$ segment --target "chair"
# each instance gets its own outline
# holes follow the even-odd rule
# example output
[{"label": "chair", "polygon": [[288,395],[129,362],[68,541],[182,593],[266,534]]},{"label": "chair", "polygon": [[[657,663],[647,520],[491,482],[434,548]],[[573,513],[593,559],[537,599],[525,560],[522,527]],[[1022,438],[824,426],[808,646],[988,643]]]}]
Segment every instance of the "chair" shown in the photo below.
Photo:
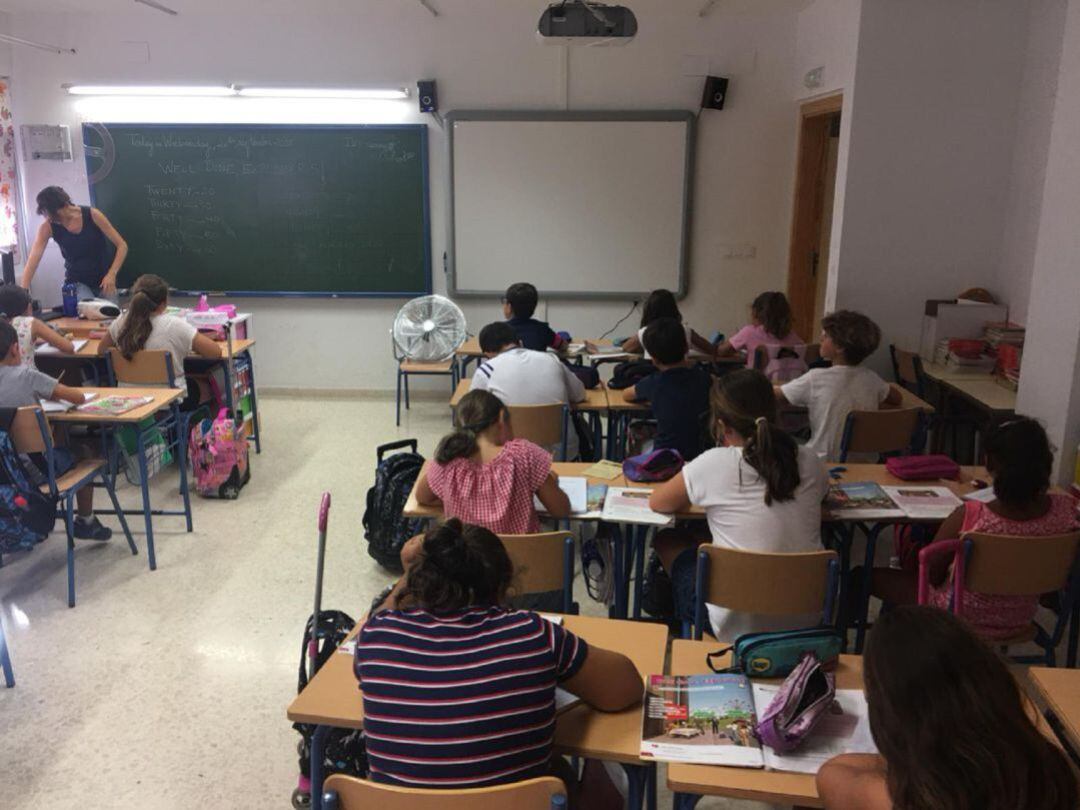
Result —
[{"label": "chair", "polygon": [[561,449],[561,458],[565,458],[567,450],[567,438],[569,409],[566,405],[559,403],[540,405],[507,405],[515,437],[528,440],[542,447],[548,448],[558,445]]},{"label": "chair", "polygon": [[510,784],[492,787],[451,790],[430,790],[384,785],[340,774],[334,774],[325,779],[322,805],[325,810],[365,810],[376,807],[380,810],[475,810],[479,808],[504,808],[511,807],[515,810],[548,810],[566,807],[566,789],[562,780],[551,776],[536,778]]},{"label": "chair", "polygon": [[1056,666],[1055,651],[1064,634],[1077,596],[1079,531],[1061,535],[1028,537],[970,533],[961,539],[935,542],[919,552],[918,604],[929,602],[929,564],[932,558],[942,554],[953,555],[953,588],[950,603],[950,612],[963,617],[965,593],[1039,597],[1045,593],[1060,592],[1063,597],[1053,631],[1049,633],[1035,621],[1022,633],[1010,639],[987,639],[988,643],[1005,650],[1012,645],[1033,642],[1043,649],[1043,656],[1014,656],[1013,660],[1023,663],[1042,662],[1051,667]]},{"label": "chair", "polygon": [[392,349],[397,366],[396,387],[396,425],[400,427],[400,418],[403,386],[406,411],[410,409],[410,403],[408,381],[410,375],[417,376],[449,376],[451,381],[451,389],[452,395],[457,386],[460,374],[463,367],[458,365],[455,355],[442,361],[424,362],[411,360],[397,353],[396,344],[392,344]]},{"label": "chair", "polygon": [[[704,544],[699,546],[696,575],[693,639],[700,640],[708,623],[707,602],[736,612],[777,616],[810,614],[820,611],[822,625],[831,623],[839,577],[838,554],[834,551],[782,553],[752,552]],[[686,638],[688,628],[684,625],[683,634]]]},{"label": "chair", "polygon": [[[77,460],[70,470],[58,476],[56,471],[51,429],[41,408],[36,406],[18,408],[12,423],[10,432],[15,449],[20,453],[28,454],[37,453],[45,458],[47,482],[40,485],[41,491],[57,498],[60,514],[64,518],[67,540],[68,606],[75,607],[74,560],[74,527],[75,499],[78,492],[87,486],[93,486],[94,481],[100,479],[108,493],[133,555],[138,553],[124,515],[119,505],[111,476],[106,473],[107,463],[105,459]],[[4,672],[11,666],[9,662]]]},{"label": "chair", "polygon": [[[895,379],[898,384],[914,393],[921,399],[926,400],[931,393],[932,385],[924,370],[922,358],[919,354],[901,349],[891,344],[889,348]],[[941,406],[942,396],[938,395],[938,410],[930,417],[925,417],[927,437],[926,444],[936,449],[943,449],[944,433],[945,428],[951,428],[951,455],[954,459],[958,456],[957,445],[957,428],[968,427],[977,432],[979,425],[978,419],[973,415],[950,413]]]},{"label": "chair", "polygon": [[[187,533],[193,531],[192,514],[187,475],[187,444],[190,415],[180,410],[179,401],[175,401],[169,406],[168,415],[163,418],[155,418],[152,425],[134,425],[137,459],[139,466],[149,565],[152,571],[157,568],[153,536],[152,515],[184,515]],[[180,491],[184,505],[183,511],[151,510],[146,457],[146,440],[155,434],[155,430],[164,436],[173,435],[168,443],[176,454],[180,477]],[[124,384],[143,386],[176,388],[176,382],[170,353],[166,351],[144,350],[135,353],[131,360],[127,359],[115,347],[105,353],[111,385]]]},{"label": "chair", "polygon": [[900,349],[891,343],[889,349],[896,383],[915,393],[920,399],[925,399],[926,387],[926,379],[922,364],[922,358],[916,353]]},{"label": "chair", "polygon": [[15,686],[15,681],[7,644],[3,626],[2,618],[0,618],[0,668],[3,672],[5,684],[7,688],[11,688]]},{"label": "chair", "polygon": [[842,435],[839,462],[845,462],[849,453],[900,454],[911,450],[921,425],[922,411],[917,408],[890,409],[853,411],[848,414]]},{"label": "chair", "polygon": [[562,591],[561,613],[578,613],[578,608],[573,599],[574,561],[574,539],[571,533],[564,531],[519,535],[499,535],[513,564],[515,589],[519,595]]}]

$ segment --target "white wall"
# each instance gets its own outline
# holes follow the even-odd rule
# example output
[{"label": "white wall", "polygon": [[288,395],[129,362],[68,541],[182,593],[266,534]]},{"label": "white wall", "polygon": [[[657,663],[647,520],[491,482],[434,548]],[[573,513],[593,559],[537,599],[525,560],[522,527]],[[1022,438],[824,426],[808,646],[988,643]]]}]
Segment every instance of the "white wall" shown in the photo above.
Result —
[{"label": "white wall", "polygon": [[[793,8],[771,4],[768,12],[725,14],[721,6],[703,21],[693,6],[656,0],[638,0],[633,5],[641,26],[637,41],[623,48],[571,49],[565,78],[562,49],[538,45],[533,34],[540,7],[529,0],[457,0],[434,19],[419,4],[361,1],[345,12],[182,14],[175,18],[138,8],[124,14],[13,14],[14,34],[76,47],[77,56],[62,56],[21,48],[15,53],[15,111],[18,123],[67,123],[76,134],[82,115],[106,117],[100,110],[82,113],[60,89],[63,82],[201,82],[345,84],[411,83],[419,78],[436,77],[443,111],[455,108],[697,109],[703,84],[694,64],[732,78],[726,110],[701,115],[689,296],[683,307],[687,319],[703,333],[715,328],[730,332],[744,322],[749,301],[760,290],[784,286],[795,132],[791,88],[796,20]],[[387,330],[400,301],[275,299],[239,302],[256,313],[257,365],[262,386],[363,389],[392,387],[393,371]],[[401,120],[424,121],[410,101],[399,107],[355,112],[280,104],[238,107],[208,107],[207,121],[230,117],[277,121],[295,120],[301,109],[311,121]],[[609,328],[628,308],[620,304],[553,302],[546,314],[555,326],[588,337]],[[431,124],[432,243],[437,290],[445,289],[439,271],[445,243],[445,142],[438,128]],[[30,202],[40,187],[55,182],[85,200],[85,170],[80,153],[72,164],[28,165],[24,174]],[[35,295],[55,302],[63,272],[58,252],[51,247],[34,286]],[[178,120],[189,113],[180,103],[128,109],[128,120]],[[497,302],[468,302],[464,306],[472,331],[499,316]],[[724,259],[719,254],[729,244],[755,244],[755,259]],[[150,62],[137,63],[138,44],[148,43]],[[615,333],[629,334],[633,317]],[[28,225],[37,222],[27,204]],[[518,280],[508,267],[507,283]]]},{"label": "white wall", "polygon": [[[860,15],[862,0],[815,0],[797,14],[797,22],[794,81],[794,95],[799,99],[832,93],[851,88],[854,80]],[[820,87],[808,88],[803,84],[806,72],[819,67],[823,68],[823,83]]]}]

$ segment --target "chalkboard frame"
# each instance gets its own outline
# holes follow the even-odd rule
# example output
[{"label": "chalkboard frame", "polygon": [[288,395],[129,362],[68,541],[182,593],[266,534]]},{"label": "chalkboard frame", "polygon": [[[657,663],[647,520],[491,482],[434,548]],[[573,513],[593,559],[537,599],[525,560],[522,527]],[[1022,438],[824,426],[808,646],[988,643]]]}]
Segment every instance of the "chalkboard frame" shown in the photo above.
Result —
[{"label": "chalkboard frame", "polygon": [[89,161],[94,156],[86,144],[87,133],[95,127],[142,127],[148,129],[175,130],[191,129],[209,126],[229,131],[252,130],[276,130],[301,128],[307,130],[378,130],[417,131],[420,137],[421,152],[420,156],[423,198],[424,266],[424,289],[420,291],[301,291],[235,290],[192,290],[174,289],[171,293],[182,296],[196,296],[206,293],[223,296],[267,298],[275,297],[304,298],[353,298],[408,299],[433,293],[430,197],[430,179],[428,129],[426,124],[225,124],[210,122],[161,123],[125,122],[83,122],[82,129],[84,158],[87,170],[89,198],[92,206],[97,207],[95,187],[88,179],[94,173]]}]

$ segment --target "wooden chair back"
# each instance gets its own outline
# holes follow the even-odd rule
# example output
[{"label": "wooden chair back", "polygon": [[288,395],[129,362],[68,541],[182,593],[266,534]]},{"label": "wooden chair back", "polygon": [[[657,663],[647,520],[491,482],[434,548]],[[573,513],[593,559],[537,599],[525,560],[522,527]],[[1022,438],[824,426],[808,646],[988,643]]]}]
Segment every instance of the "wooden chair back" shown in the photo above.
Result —
[{"label": "wooden chair back", "polygon": [[38,415],[41,410],[39,406],[24,406],[17,410],[10,428],[10,434],[15,450],[20,453],[47,453],[47,448],[45,438],[42,431],[42,421],[39,421]]},{"label": "wooden chair back", "polygon": [[565,785],[559,778],[548,776],[492,787],[451,790],[430,790],[384,785],[340,774],[333,774],[324,781],[324,795],[330,794],[330,802],[322,805],[329,810],[367,810],[376,806],[380,810],[476,810],[480,808],[513,808],[517,810],[548,810],[554,806],[553,797],[566,795]]},{"label": "wooden chair back", "polygon": [[559,403],[543,405],[515,405],[507,406],[515,438],[526,439],[543,447],[549,447],[562,442],[565,405]]},{"label": "wooden chair back", "polygon": [[170,353],[162,350],[143,350],[136,353],[131,360],[127,360],[116,348],[110,348],[107,353],[112,374],[116,382],[139,385],[174,385]]},{"label": "wooden chair back", "polygon": [[1006,595],[1039,595],[1060,590],[1068,583],[1080,542],[1080,531],[1060,535],[1027,537],[971,533],[963,538],[972,542],[964,564],[963,588],[969,592]]},{"label": "wooden chair back", "polygon": [[[573,535],[565,530],[545,533],[517,535],[499,535],[514,567],[513,587],[516,595],[546,592],[560,590],[572,602],[574,547]],[[564,609],[569,609],[570,604],[564,604]]]},{"label": "wooden chair back", "polygon": [[901,349],[891,344],[890,349],[896,382],[912,391],[922,399],[924,391],[924,380],[921,357],[916,353]]},{"label": "wooden chair back", "polygon": [[845,461],[847,454],[852,452],[880,454],[907,451],[912,445],[919,426],[920,410],[916,408],[890,409],[868,411],[853,411],[848,414],[841,445],[841,461]]}]

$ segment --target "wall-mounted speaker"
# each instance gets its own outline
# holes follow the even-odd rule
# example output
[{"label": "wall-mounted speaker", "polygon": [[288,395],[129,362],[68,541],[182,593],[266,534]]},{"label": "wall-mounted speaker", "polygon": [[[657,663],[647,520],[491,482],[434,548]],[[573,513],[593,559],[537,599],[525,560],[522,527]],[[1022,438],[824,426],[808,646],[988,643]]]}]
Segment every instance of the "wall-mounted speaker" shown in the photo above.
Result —
[{"label": "wall-mounted speaker", "polygon": [[436,86],[435,80],[419,80],[417,84],[419,107],[420,113],[434,113],[438,112],[438,106]]},{"label": "wall-mounted speaker", "polygon": [[702,109],[706,108],[719,110],[723,109],[728,89],[729,80],[725,77],[706,76],[705,81],[703,95],[701,105]]}]

